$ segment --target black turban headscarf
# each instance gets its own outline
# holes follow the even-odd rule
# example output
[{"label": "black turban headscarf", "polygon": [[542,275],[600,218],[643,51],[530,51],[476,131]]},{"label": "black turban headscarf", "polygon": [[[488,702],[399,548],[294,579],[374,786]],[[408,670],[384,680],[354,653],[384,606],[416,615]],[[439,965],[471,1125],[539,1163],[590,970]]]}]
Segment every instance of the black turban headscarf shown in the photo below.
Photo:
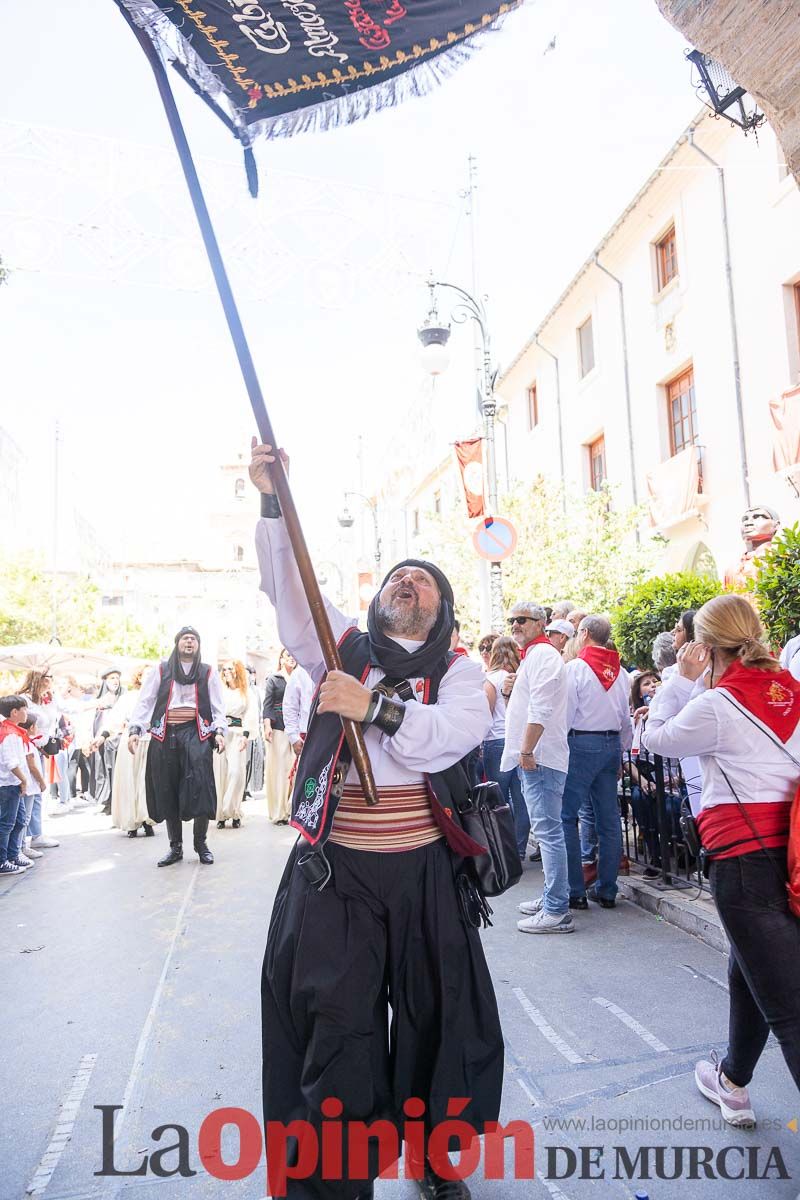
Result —
[{"label": "black turban headscarf", "polygon": [[[382,669],[391,678],[404,678],[430,675],[432,671],[448,654],[454,623],[454,596],[449,580],[437,566],[424,560],[406,559],[393,566],[384,579],[369,608],[367,620],[371,662]],[[423,644],[410,653],[380,629],[378,615],[380,594],[393,573],[403,566],[425,569],[435,580],[440,592],[439,610],[434,624]]]},{"label": "black turban headscarf", "polygon": [[[168,661],[170,671],[175,682],[179,684],[193,684],[197,682],[201,662],[200,635],[194,627],[185,626],[181,628],[175,636],[174,643],[174,649]],[[178,652],[178,642],[185,634],[191,634],[196,638],[198,645],[189,670],[185,670]]]}]

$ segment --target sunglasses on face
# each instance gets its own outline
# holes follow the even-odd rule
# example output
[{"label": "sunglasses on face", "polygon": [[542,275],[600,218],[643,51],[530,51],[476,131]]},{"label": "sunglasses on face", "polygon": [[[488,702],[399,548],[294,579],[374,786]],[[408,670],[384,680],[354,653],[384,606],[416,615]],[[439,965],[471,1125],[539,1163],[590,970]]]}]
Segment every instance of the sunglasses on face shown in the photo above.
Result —
[{"label": "sunglasses on face", "polygon": [[532,618],[525,616],[516,616],[508,619],[508,624],[512,627],[516,624],[523,625],[527,622],[532,620]]}]

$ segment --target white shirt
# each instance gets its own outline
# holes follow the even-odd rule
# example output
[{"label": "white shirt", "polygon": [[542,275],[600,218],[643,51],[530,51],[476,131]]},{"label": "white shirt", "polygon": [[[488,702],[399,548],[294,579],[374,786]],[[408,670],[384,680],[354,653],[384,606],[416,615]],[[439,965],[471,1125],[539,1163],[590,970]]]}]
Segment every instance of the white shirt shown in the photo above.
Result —
[{"label": "white shirt", "polygon": [[[460,654],[452,663],[441,682],[436,704],[428,705],[408,701],[401,726],[391,738],[372,725],[365,728],[364,736],[377,788],[422,782],[424,774],[444,770],[480,744],[491,724],[491,715],[483,687],[484,677],[481,665]],[[275,607],[281,642],[310,675],[315,684],[325,675],[324,662],[283,519],[260,519],[256,531],[256,548],[261,571],[261,586]],[[337,640],[356,622],[340,613],[328,600],[324,600],[334,636]],[[371,668],[364,683],[374,688],[386,674],[379,668]],[[415,695],[422,686],[422,679],[407,677]],[[351,763],[347,783],[358,783],[358,773]],[[394,639],[409,650],[419,643]]]},{"label": "white shirt", "polygon": [[[161,679],[160,666],[155,666],[145,675],[138,696],[138,700],[130,716],[129,725],[147,730],[150,724],[158,695]],[[218,671],[211,669],[209,677],[209,695],[212,714],[212,725],[215,731],[226,733],[228,729],[222,692],[222,684]],[[181,708],[197,709],[197,693],[195,684],[182,684],[174,682],[168,702],[168,709]]]},{"label": "white shirt", "polygon": [[[792,799],[800,779],[800,770],[772,739],[776,736],[735,707],[723,694],[723,688],[710,689],[692,698],[694,682],[676,673],[657,692],[652,702],[643,737],[644,744],[652,752],[667,756],[698,756],[702,775],[701,809],[736,802],[722,774],[724,769],[740,801],[750,803],[766,803]],[[800,763],[800,728],[799,724],[784,746]]]},{"label": "white shirt", "polygon": [[783,649],[780,656],[780,665],[789,671],[795,679],[800,680],[800,634],[789,640]]},{"label": "white shirt", "polygon": [[622,669],[614,682],[608,690],[604,689],[599,680],[586,661],[577,657],[567,665],[568,689],[567,730],[602,731],[619,730],[623,752],[630,749],[632,738],[632,727],[630,719],[630,688],[627,673]]},{"label": "white shirt", "polygon": [[495,690],[496,696],[493,712],[492,726],[486,736],[486,740],[505,740],[505,721],[507,701],[501,690],[503,684],[509,673],[501,668],[486,674],[486,681],[492,684]]},{"label": "white shirt", "polygon": [[518,766],[521,744],[528,724],[543,725],[543,732],[534,751],[535,760],[538,765],[567,773],[569,764],[569,753],[567,739],[567,668],[560,653],[550,644],[539,643],[530,645],[520,666],[506,710],[505,746],[501,762],[501,770],[506,771]]},{"label": "white shirt", "polygon": [[19,786],[21,781],[13,772],[12,768],[19,768],[27,778],[27,767],[24,741],[22,737],[12,732],[0,744],[0,786]]},{"label": "white shirt", "polygon": [[307,671],[298,665],[291,673],[283,696],[283,707],[284,729],[292,745],[298,741],[301,734],[307,734],[311,706],[316,686]]}]

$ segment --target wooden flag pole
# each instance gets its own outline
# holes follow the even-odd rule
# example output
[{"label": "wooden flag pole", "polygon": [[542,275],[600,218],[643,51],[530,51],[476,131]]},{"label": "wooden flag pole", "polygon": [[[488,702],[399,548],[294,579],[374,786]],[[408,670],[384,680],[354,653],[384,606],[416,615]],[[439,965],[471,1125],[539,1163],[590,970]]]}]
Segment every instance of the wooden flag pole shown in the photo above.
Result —
[{"label": "wooden flag pole", "polygon": [[[277,449],[277,444],[249,348],[185,133],[169,83],[166,70],[149,36],[133,20],[123,5],[120,10],[135,34],[152,68],[185,177],[207,254],[225,314],[261,440]],[[270,471],[275,491],[278,498],[327,670],[342,670],[342,664],[307,547],[283,464],[277,452]],[[349,719],[342,718],[345,736],[368,804],[375,805],[378,801],[370,763],[360,725]]]}]

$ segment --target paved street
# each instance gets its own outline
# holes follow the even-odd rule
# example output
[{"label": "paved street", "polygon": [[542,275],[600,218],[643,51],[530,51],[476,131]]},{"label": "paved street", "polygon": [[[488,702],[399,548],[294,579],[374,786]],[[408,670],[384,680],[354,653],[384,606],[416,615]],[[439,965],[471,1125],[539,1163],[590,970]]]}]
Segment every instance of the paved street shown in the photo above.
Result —
[{"label": "paved street", "polygon": [[[3,942],[0,999],[6,1032],[0,1153],[0,1198],[21,1200],[33,1180],[46,1200],[204,1200],[208,1197],[259,1199],[266,1192],[262,1167],[248,1180],[224,1183],[204,1173],[197,1154],[197,1130],[209,1110],[232,1105],[259,1114],[259,974],[271,899],[294,834],[269,825],[257,802],[248,801],[242,830],[212,831],[213,868],[200,868],[194,855],[167,871],[154,869],[167,844],[162,825],[154,839],[129,840],[100,816],[74,815],[49,824],[62,843],[24,877],[6,882],[0,891]],[[800,1103],[778,1049],[770,1042],[752,1087],[761,1129],[644,1130],[643,1121],[714,1118],[716,1110],[696,1093],[691,1076],[696,1057],[723,1044],[726,1025],[725,962],[719,953],[629,904],[575,915],[579,930],[570,937],[532,938],[516,933],[516,903],[537,890],[539,870],[530,866],[518,888],[495,904],[495,926],[484,935],[508,1043],[503,1120],[523,1119],[535,1125],[538,1179],[533,1182],[471,1181],[474,1200],[511,1196],[631,1198],[639,1186],[653,1199],[714,1197],[793,1200],[800,1194],[800,1135],[786,1125],[800,1114]],[[761,1147],[749,1160],[763,1170],[771,1147],[777,1147],[794,1179],[710,1183],[705,1177],[691,1181],[687,1156],[681,1180],[614,1181],[616,1146],[624,1146],[633,1160],[639,1147]],[[93,1105],[125,1104],[116,1140],[116,1166],[131,1171],[155,1148],[151,1130],[175,1122],[188,1128],[193,1178],[93,1177],[101,1165],[101,1120]],[[549,1147],[604,1146],[605,1181],[581,1181],[577,1176],[546,1179]],[[417,1191],[405,1181],[379,1181],[377,1200],[411,1200]],[[565,1177],[568,1154],[562,1150],[553,1166]],[[741,1172],[743,1157],[728,1155],[728,1171]],[[635,1131],[622,1133],[612,1122],[638,1121]],[[661,1174],[677,1174],[668,1151]]]}]

